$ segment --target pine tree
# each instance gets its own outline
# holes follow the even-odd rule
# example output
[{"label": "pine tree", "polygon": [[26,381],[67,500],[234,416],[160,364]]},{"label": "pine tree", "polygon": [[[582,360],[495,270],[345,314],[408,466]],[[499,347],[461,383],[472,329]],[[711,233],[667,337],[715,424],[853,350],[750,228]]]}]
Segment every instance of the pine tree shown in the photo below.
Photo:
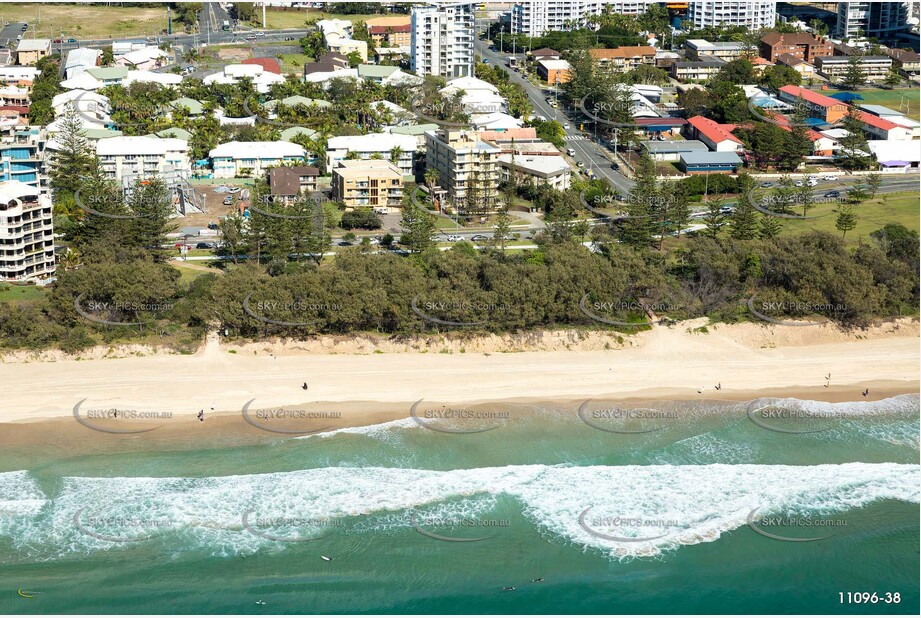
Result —
[{"label": "pine tree", "polygon": [[707,226],[706,235],[714,239],[718,236],[719,232],[725,224],[725,215],[721,212],[722,204],[722,200],[717,199],[710,201],[707,205],[707,212],[703,220]]},{"label": "pine tree", "polygon": [[87,143],[86,136],[79,112],[72,104],[68,104],[64,113],[60,118],[61,130],[55,135],[55,141],[58,145],[51,159],[50,184],[54,192],[55,206],[64,211],[62,214],[70,214],[73,210],[73,196],[97,165]]},{"label": "pine tree", "polygon": [[836,228],[840,231],[842,231],[842,238],[844,238],[847,232],[854,229],[857,223],[857,216],[853,212],[851,205],[845,204],[841,209],[836,219]]},{"label": "pine tree", "polygon": [[169,240],[168,235],[177,227],[170,221],[174,210],[170,191],[161,178],[154,177],[143,181],[137,181],[133,187],[128,202],[128,207],[137,218],[132,219],[132,232],[127,239],[136,246],[145,249],[151,253],[156,261],[165,261],[167,257],[163,247]]},{"label": "pine tree", "polygon": [[867,181],[869,198],[871,199],[875,197],[882,183],[882,176],[878,172],[874,172],[867,175],[866,179]]},{"label": "pine tree", "polygon": [[494,222],[492,241],[494,246],[498,248],[504,253],[506,248],[506,245],[511,236],[511,217],[508,211],[508,205],[498,211]]},{"label": "pine tree", "polygon": [[620,240],[626,244],[636,247],[641,247],[650,245],[652,241],[654,214],[652,206],[658,196],[659,191],[656,174],[655,164],[649,156],[643,156],[636,167],[635,184],[628,197],[626,207],[628,218],[624,219],[620,227]]},{"label": "pine tree", "polygon": [[808,211],[814,207],[814,200],[812,192],[812,188],[805,181],[802,186],[797,188],[796,195],[796,202],[798,207],[802,209],[802,216],[805,218]]},{"label": "pine tree", "polygon": [[402,237],[401,242],[409,247],[410,252],[416,254],[421,253],[434,246],[433,237],[436,229],[435,218],[414,204],[409,204],[403,211],[403,215],[400,223],[404,231]]},{"label": "pine tree", "polygon": [[772,239],[778,237],[782,230],[782,221],[780,218],[762,213],[760,223],[759,237],[763,239]]},{"label": "pine tree", "polygon": [[855,90],[866,83],[866,77],[861,67],[858,55],[854,55],[849,58],[847,69],[842,79],[842,85],[848,90]]}]

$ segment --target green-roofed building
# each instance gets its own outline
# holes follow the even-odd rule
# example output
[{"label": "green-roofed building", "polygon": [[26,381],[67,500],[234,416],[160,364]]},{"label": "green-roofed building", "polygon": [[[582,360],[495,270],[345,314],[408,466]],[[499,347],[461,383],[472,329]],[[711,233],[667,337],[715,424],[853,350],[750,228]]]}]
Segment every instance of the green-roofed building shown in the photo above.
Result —
[{"label": "green-roofed building", "polygon": [[292,139],[299,135],[303,135],[310,139],[317,134],[317,131],[304,127],[299,126],[295,126],[282,130],[280,133],[280,139],[283,141],[292,141]]},{"label": "green-roofed building", "polygon": [[380,83],[398,70],[398,67],[392,66],[373,65],[365,64],[361,64],[357,66],[358,76],[363,79],[378,83]]},{"label": "green-roofed building", "polygon": [[113,137],[119,137],[123,135],[122,131],[110,129],[84,128],[83,133],[87,139],[93,141]]},{"label": "green-roofed building", "polygon": [[192,133],[184,129],[177,127],[171,127],[153,134],[151,136],[162,138],[174,138],[188,141],[193,137]]},{"label": "green-roofed building", "polygon": [[273,100],[267,101],[264,105],[265,109],[274,110],[280,104],[288,108],[299,106],[309,107],[314,106],[321,108],[328,108],[333,107],[331,103],[325,100],[313,99],[299,95],[295,95],[279,100]]},{"label": "green-roofed building", "polygon": [[174,109],[185,108],[188,112],[190,116],[199,116],[203,114],[204,110],[204,105],[200,101],[187,97],[183,97],[172,101],[169,105]]},{"label": "green-roofed building", "polygon": [[104,86],[121,84],[128,74],[128,67],[95,67],[87,69],[85,72],[103,83]]},{"label": "green-roofed building", "polygon": [[424,135],[424,132],[438,130],[439,125],[432,123],[428,124],[425,124],[393,127],[389,129],[390,133],[397,134],[417,136]]}]

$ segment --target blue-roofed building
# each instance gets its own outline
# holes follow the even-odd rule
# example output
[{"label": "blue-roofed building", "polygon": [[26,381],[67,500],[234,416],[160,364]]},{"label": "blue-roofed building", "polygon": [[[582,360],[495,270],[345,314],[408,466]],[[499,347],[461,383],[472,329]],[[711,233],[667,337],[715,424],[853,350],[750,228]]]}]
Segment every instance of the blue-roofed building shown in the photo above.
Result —
[{"label": "blue-roofed building", "polygon": [[679,169],[687,174],[714,173],[724,173],[728,174],[735,173],[742,164],[741,158],[734,152],[716,151],[712,152],[688,152],[680,154]]},{"label": "blue-roofed building", "polygon": [[45,139],[38,128],[25,128],[21,126],[12,128],[3,134],[0,140],[0,182],[15,180],[40,189],[47,189],[47,180],[44,170],[44,153]]}]

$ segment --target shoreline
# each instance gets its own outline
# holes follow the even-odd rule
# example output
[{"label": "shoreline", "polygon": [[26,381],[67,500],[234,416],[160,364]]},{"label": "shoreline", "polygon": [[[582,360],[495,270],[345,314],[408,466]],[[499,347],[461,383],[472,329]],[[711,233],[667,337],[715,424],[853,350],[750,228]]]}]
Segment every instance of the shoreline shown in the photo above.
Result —
[{"label": "shoreline", "polygon": [[[423,401],[430,406],[552,409],[575,411],[587,398],[614,402],[669,401],[673,402],[744,401],[761,397],[794,398],[829,402],[870,401],[919,392],[919,323],[906,319],[853,333],[834,328],[739,324],[702,327],[703,320],[658,327],[623,339],[621,347],[604,347],[610,333],[588,336],[568,349],[506,353],[479,351],[466,340],[466,352],[322,354],[308,351],[309,345],[260,342],[247,347],[220,344],[215,336],[196,354],[2,364],[5,380],[10,385],[0,409],[0,447],[48,445],[69,450],[139,448],[169,449],[226,444],[260,443],[293,437],[294,433],[273,433],[244,422],[241,409],[249,401],[252,410],[276,408],[336,412],[336,417],[304,421],[305,416],[277,421],[276,426],[299,431],[366,426],[409,418],[412,402]],[[85,418],[88,410],[134,410],[171,416],[160,421],[95,420],[104,427],[139,428],[163,427],[149,432],[115,436],[80,425],[72,411],[83,400],[78,415]],[[204,410],[207,422],[196,421],[198,410]],[[300,388],[308,380],[310,390]]]}]

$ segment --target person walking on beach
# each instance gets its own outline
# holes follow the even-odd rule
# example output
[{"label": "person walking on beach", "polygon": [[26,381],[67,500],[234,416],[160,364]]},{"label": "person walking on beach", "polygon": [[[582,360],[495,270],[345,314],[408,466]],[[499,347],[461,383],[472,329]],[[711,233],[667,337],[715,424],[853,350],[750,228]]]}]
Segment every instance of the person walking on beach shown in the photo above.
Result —
[{"label": "person walking on beach", "polygon": [[203,409],[201,409],[197,416],[198,420],[201,422],[205,421],[204,420],[204,413]]}]

